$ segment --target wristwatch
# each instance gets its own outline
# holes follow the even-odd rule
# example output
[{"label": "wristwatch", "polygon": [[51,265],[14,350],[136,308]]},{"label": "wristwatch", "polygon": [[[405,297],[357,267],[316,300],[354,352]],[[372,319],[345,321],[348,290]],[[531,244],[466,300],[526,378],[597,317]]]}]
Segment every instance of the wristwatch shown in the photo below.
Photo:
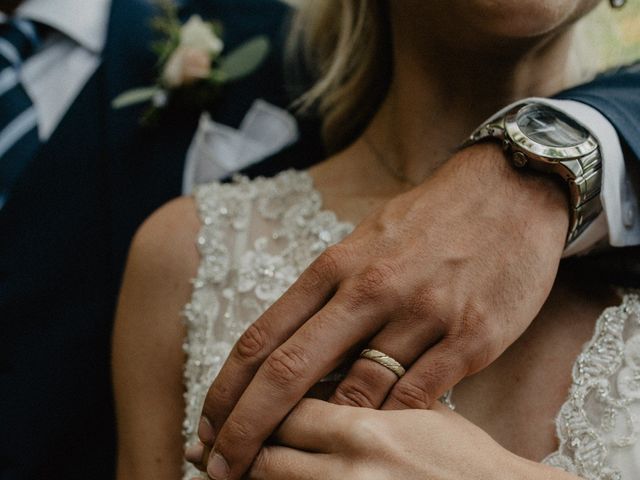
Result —
[{"label": "wristwatch", "polygon": [[462,147],[488,139],[495,139],[499,140],[516,168],[529,168],[536,171],[554,174],[560,176],[568,187],[570,203],[570,220],[567,244],[576,239],[602,210],[600,198],[601,180],[601,157],[598,142],[587,130],[565,114],[545,104],[533,102],[527,102],[516,106],[503,115],[486,123],[475,130]]}]

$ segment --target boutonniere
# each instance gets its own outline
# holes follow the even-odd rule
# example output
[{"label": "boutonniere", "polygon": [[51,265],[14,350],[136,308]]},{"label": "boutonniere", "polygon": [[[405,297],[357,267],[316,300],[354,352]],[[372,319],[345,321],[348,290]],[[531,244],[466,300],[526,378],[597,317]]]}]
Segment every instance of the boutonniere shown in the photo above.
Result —
[{"label": "boutonniere", "polygon": [[173,105],[178,105],[183,108],[197,108],[203,110],[210,108],[224,85],[243,78],[257,69],[269,53],[270,45],[268,38],[264,36],[254,37],[229,53],[224,53],[224,44],[222,38],[222,24],[214,21],[205,21],[198,15],[192,15],[184,25],[178,17],[177,8],[170,0],[160,0],[159,5],[163,14],[152,20],[152,27],[162,35],[162,39],[151,47],[158,56],[158,65],[159,75],[154,85],[132,89],[121,94],[113,100],[112,106],[118,109],[141,103],[149,104],[141,119],[142,124],[152,124],[161,112]]}]

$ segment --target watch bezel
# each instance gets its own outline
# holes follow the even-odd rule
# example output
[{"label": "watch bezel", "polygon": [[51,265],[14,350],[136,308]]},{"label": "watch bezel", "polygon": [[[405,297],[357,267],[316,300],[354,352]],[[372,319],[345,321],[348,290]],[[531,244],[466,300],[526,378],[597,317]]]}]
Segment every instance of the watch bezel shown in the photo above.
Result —
[{"label": "watch bezel", "polygon": [[505,116],[504,124],[504,128],[507,135],[514,144],[521,149],[532,153],[537,156],[552,162],[581,157],[589,154],[597,149],[598,145],[596,140],[587,130],[588,138],[580,144],[566,147],[548,146],[535,141],[530,138],[522,131],[517,122],[519,115],[527,114],[527,110],[543,107],[555,112],[556,110],[544,104],[530,104],[525,106],[514,109]]}]

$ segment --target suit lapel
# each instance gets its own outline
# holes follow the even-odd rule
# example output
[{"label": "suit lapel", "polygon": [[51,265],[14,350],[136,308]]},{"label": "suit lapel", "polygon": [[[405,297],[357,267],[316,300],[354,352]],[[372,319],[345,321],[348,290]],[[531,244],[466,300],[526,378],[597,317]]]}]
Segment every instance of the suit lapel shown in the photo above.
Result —
[{"label": "suit lapel", "polygon": [[157,36],[151,27],[151,19],[160,12],[147,0],[113,0],[108,40],[104,56],[108,99],[105,116],[106,122],[111,190],[110,200],[112,213],[111,224],[113,243],[113,265],[122,265],[131,237],[138,226],[151,212],[170,199],[180,194],[184,156],[199,118],[197,112],[175,112],[162,118],[158,125],[142,128],[139,121],[147,105],[141,105],[115,110],[109,104],[112,99],[126,90],[153,85],[158,73],[156,67],[157,58],[150,48]]},{"label": "suit lapel", "polygon": [[[122,93],[133,88],[150,86],[155,82],[157,74],[157,56],[151,51],[152,44],[160,38],[151,26],[152,19],[160,13],[150,0],[113,0],[112,9],[104,58],[109,102]],[[116,110],[107,105],[107,117],[108,139],[112,156],[118,157],[122,146],[127,143],[132,133],[138,131],[140,126],[139,121],[147,105],[139,105]],[[174,2],[181,6],[180,11],[184,10],[183,5],[187,2]]]},{"label": "suit lapel", "polygon": [[138,126],[138,119],[142,113],[144,106],[135,106],[116,110],[111,107],[110,102],[121,93],[136,87],[150,86],[153,82],[154,65],[156,60],[149,48],[154,39],[150,24],[151,19],[155,13],[151,2],[140,0],[113,0],[106,45],[103,56],[106,76],[107,94],[108,102],[105,102],[108,133],[108,142],[112,155],[116,155],[122,145],[127,142],[127,138]]}]

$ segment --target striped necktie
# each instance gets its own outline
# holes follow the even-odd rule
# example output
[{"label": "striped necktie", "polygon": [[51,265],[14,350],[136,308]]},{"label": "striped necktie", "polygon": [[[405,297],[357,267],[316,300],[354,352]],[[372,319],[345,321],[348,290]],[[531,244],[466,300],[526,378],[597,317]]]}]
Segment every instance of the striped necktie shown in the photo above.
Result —
[{"label": "striped necktie", "polygon": [[20,70],[24,61],[35,52],[40,44],[38,33],[33,23],[22,19],[12,19],[0,26],[0,209],[4,205],[14,184],[37,151],[40,143],[38,137],[36,109],[20,82]]}]

